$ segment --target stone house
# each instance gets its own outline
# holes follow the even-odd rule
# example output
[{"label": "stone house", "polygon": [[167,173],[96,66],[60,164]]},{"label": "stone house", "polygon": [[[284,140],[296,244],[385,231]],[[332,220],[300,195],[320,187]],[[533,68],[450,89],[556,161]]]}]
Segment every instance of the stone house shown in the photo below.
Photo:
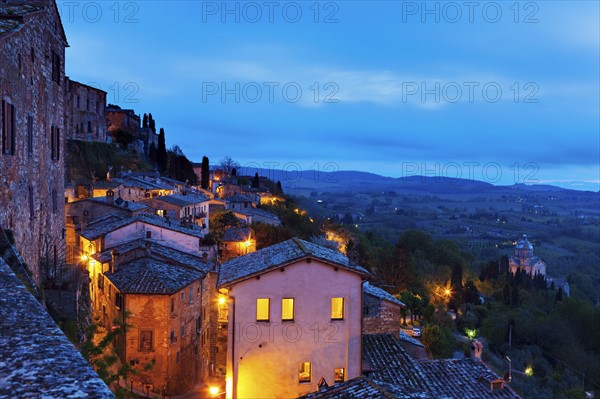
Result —
[{"label": "stone house", "polygon": [[249,254],[256,251],[256,241],[254,238],[254,231],[249,227],[231,227],[224,231],[222,240],[223,244],[221,250],[222,251],[221,258],[222,261],[226,261],[233,258]]},{"label": "stone house", "polygon": [[161,217],[151,214],[144,213],[131,217],[120,217],[113,215],[100,219],[88,224],[86,228],[76,231],[78,238],[76,242],[78,252],[88,256],[122,243],[136,239],[143,239],[151,240],[184,252],[200,256],[205,254],[210,255],[203,243],[204,234],[198,226],[192,225],[184,226],[174,221],[168,221]]},{"label": "stone house", "polygon": [[400,301],[384,290],[369,283],[365,282],[363,286],[363,334],[376,334],[387,333],[398,334],[400,330],[401,314],[401,309],[406,306]]},{"label": "stone house", "polygon": [[362,284],[368,273],[364,268],[350,264],[347,257],[338,252],[298,239],[292,239],[221,264],[219,272],[218,287],[228,298],[228,322],[229,332],[227,354],[226,397],[231,398],[282,397],[291,398],[315,391],[321,378],[331,381],[342,381],[360,376],[362,368],[361,314]]},{"label": "stone house", "polygon": [[105,111],[106,107],[106,92],[97,88],[66,78],[66,124],[67,122],[66,135],[66,139],[89,141],[106,142],[107,120]]},{"label": "stone house", "polygon": [[188,391],[201,380],[208,376],[207,360],[216,355],[216,343],[202,337],[213,323],[216,327],[217,305],[216,277],[208,278],[213,265],[202,257],[183,252],[143,239],[139,239],[121,244],[94,255],[89,267],[90,275],[90,288],[94,313],[101,324],[110,329],[118,323],[127,323],[129,327],[124,334],[118,336],[114,346],[122,362],[128,363],[140,373],[131,377],[135,386],[141,389],[148,386],[149,390],[158,394],[172,395]]},{"label": "stone house", "polygon": [[210,200],[204,196],[191,194],[175,194],[148,199],[142,202],[155,212],[159,216],[179,221],[183,223],[189,223],[197,225],[206,233],[208,233],[209,225],[209,208]]},{"label": "stone house", "polygon": [[43,282],[46,277],[51,277],[64,260],[64,211],[63,202],[64,178],[65,96],[65,49],[68,45],[55,1],[28,2],[12,0],[0,2],[0,210],[0,227],[13,230],[17,248],[30,268],[37,283]]}]

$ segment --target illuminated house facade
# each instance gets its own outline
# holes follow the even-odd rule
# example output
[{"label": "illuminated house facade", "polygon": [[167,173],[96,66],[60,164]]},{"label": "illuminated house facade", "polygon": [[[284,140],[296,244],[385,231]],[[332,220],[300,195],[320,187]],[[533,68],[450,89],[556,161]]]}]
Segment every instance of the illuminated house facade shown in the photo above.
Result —
[{"label": "illuminated house facade", "polygon": [[360,376],[362,364],[361,321],[362,285],[369,272],[359,266],[351,265],[347,257],[338,252],[298,239],[292,239],[221,264],[219,272],[218,288],[228,297],[228,340],[226,389],[228,398],[290,398],[316,391],[317,385],[322,378],[331,383],[347,380]]},{"label": "illuminated house facade", "polygon": [[523,235],[522,239],[518,240],[515,249],[514,255],[509,258],[509,268],[511,273],[515,274],[520,269],[533,276],[537,274],[544,276],[546,275],[546,263],[538,257],[534,255],[533,245],[529,242],[526,235]]},{"label": "illuminated house facade", "polygon": [[226,261],[230,259],[248,254],[256,251],[256,242],[253,230],[249,227],[231,227],[226,230],[223,236],[222,252],[221,261]]}]

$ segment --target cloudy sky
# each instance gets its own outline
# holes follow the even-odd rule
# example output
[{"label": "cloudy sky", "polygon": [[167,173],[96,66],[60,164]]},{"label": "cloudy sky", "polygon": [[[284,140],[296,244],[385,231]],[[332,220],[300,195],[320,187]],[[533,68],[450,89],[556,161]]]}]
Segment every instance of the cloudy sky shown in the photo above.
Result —
[{"label": "cloudy sky", "polygon": [[58,1],[70,46],[67,52],[66,73],[75,80],[100,87],[108,93],[108,101],[141,113],[152,112],[158,127],[165,127],[168,147],[177,143],[194,162],[207,154],[213,163],[228,154],[243,165],[247,163],[324,169],[361,170],[395,177],[424,173],[476,179],[502,184],[583,181],[600,182],[599,26],[600,12],[597,1],[479,2],[346,1],[298,2],[272,1],[147,1]]}]

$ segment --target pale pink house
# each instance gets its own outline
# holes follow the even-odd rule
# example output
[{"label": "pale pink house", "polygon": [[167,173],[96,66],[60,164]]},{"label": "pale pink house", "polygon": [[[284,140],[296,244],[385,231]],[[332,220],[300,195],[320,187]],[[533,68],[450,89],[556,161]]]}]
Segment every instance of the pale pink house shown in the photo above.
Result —
[{"label": "pale pink house", "polygon": [[360,377],[362,368],[361,314],[362,298],[362,285],[369,273],[362,267],[350,264],[348,258],[338,252],[298,239],[292,239],[221,264],[218,286],[228,299],[228,343],[226,389],[228,398],[292,398],[316,391],[318,382],[323,379],[330,384]]}]

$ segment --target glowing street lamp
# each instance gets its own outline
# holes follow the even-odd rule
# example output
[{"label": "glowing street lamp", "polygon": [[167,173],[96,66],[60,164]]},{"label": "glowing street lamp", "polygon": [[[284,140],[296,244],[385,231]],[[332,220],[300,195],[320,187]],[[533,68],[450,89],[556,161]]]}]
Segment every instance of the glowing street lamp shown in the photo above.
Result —
[{"label": "glowing street lamp", "polygon": [[466,334],[469,339],[474,339],[477,335],[477,330],[475,329],[470,329],[466,328],[465,331]]},{"label": "glowing street lamp", "polygon": [[217,386],[212,386],[209,388],[209,392],[211,396],[216,396],[219,392],[219,387]]},{"label": "glowing street lamp", "polygon": [[533,376],[533,367],[530,365],[525,368],[524,372],[527,377],[529,377]]},{"label": "glowing street lamp", "polygon": [[220,295],[222,296],[219,296],[218,301],[219,304],[221,305],[225,304],[226,300],[224,296]]}]

